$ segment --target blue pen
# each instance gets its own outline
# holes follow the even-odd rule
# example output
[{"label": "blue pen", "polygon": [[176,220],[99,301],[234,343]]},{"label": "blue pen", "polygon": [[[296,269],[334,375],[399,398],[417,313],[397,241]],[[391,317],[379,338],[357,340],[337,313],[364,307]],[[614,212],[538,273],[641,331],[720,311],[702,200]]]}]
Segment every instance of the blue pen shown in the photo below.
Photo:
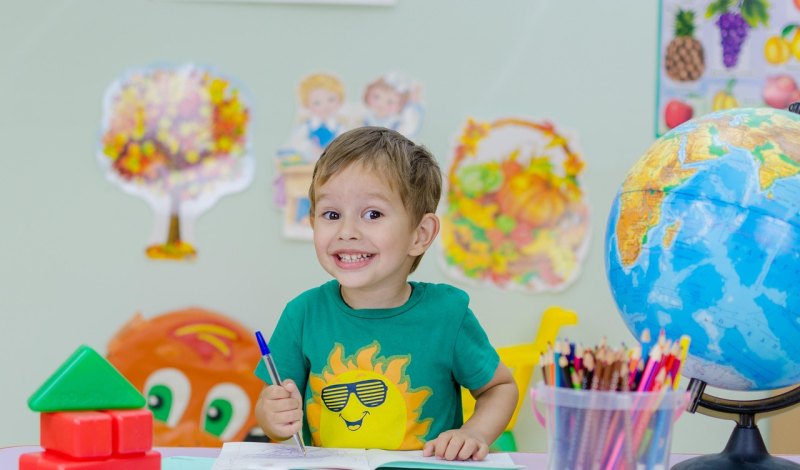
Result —
[{"label": "blue pen", "polygon": [[[260,331],[256,331],[255,334],[262,356],[265,365],[271,380],[274,385],[282,385],[281,380],[274,362],[271,356],[269,348]],[[304,456],[306,455],[306,450],[300,432],[294,434],[294,439]]]}]

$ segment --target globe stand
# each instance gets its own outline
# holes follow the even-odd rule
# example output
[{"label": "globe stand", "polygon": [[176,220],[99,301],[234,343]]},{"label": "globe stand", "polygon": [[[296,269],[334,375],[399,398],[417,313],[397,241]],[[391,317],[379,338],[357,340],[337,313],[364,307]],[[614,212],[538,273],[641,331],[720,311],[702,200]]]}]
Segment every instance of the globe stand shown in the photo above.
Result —
[{"label": "globe stand", "polygon": [[697,412],[714,417],[733,420],[737,423],[725,448],[721,453],[693,458],[675,465],[671,470],[714,470],[718,469],[733,470],[789,469],[796,470],[800,469],[800,465],[769,454],[756,423],[756,414],[761,418],[780,413],[800,404],[800,386],[776,396],[757,400],[727,400],[704,393],[706,383],[697,379],[691,379],[687,390],[690,392],[690,400],[686,410],[691,413]]}]

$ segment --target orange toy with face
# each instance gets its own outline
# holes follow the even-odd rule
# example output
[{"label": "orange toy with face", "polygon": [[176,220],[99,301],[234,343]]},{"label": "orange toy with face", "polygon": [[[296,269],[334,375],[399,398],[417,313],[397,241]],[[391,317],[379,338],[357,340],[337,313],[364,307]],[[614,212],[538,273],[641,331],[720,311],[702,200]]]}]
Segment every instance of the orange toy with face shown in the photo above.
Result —
[{"label": "orange toy with face", "polygon": [[142,392],[154,417],[154,444],[158,446],[220,446],[227,441],[263,440],[263,433],[259,433],[252,410],[263,384],[252,372],[261,357],[254,336],[239,323],[223,315],[198,308],[191,308],[167,313],[147,320],[137,313],[110,341],[108,347],[108,360],[135,386]]}]

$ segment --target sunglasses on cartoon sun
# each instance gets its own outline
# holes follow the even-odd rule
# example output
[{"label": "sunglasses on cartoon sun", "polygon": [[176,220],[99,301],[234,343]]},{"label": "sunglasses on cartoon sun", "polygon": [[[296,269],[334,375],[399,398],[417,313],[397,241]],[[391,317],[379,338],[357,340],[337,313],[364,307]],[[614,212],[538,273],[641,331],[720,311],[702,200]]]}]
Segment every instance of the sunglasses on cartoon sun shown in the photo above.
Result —
[{"label": "sunglasses on cartoon sun", "polygon": [[331,385],[322,388],[321,397],[324,404],[331,412],[338,412],[345,408],[351,395],[354,394],[357,398],[364,406],[372,408],[381,405],[385,400],[388,387],[382,380],[374,379],[370,379],[357,382]]}]

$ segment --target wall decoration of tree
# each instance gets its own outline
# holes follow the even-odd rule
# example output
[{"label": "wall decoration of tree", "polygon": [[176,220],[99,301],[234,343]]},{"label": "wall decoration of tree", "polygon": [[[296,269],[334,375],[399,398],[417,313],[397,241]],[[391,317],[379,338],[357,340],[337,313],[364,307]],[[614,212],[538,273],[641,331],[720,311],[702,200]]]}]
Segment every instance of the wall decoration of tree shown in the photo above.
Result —
[{"label": "wall decoration of tree", "polygon": [[189,65],[140,69],[129,72],[110,86],[105,95],[102,132],[98,158],[108,178],[128,193],[144,198],[153,206],[156,216],[154,243],[147,247],[146,253],[149,258],[178,260],[193,259],[197,254],[190,240],[195,217],[212,206],[222,195],[242,190],[252,181],[254,163],[250,151],[248,127],[251,117],[251,111],[243,94],[231,81],[201,67]]}]

